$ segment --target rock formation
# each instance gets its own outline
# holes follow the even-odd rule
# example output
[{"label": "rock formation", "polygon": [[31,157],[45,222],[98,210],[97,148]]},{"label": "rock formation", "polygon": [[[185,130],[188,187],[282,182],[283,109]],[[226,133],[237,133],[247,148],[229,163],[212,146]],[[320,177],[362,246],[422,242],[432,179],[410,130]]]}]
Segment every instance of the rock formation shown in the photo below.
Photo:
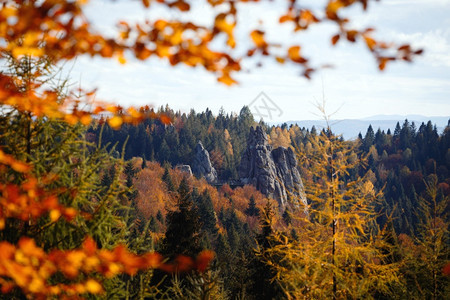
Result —
[{"label": "rock formation", "polygon": [[189,177],[193,175],[190,165],[177,165],[176,168],[177,169],[187,174]]},{"label": "rock formation", "polygon": [[199,141],[196,147],[194,156],[194,160],[192,164],[192,170],[195,176],[199,178],[205,178],[209,184],[217,181],[217,173],[215,169],[212,165],[210,159],[208,151],[204,148],[201,142]]},{"label": "rock formation", "polygon": [[242,155],[241,162],[239,169],[239,177],[244,184],[252,184],[261,192],[267,196],[275,199],[279,202],[280,206],[285,207],[288,203],[297,204],[301,201],[306,207],[307,201],[304,193],[304,189],[300,174],[297,168],[297,161],[294,152],[289,148],[281,147],[274,149],[268,143],[268,139],[266,134],[260,126],[255,128],[251,127],[246,149]]}]

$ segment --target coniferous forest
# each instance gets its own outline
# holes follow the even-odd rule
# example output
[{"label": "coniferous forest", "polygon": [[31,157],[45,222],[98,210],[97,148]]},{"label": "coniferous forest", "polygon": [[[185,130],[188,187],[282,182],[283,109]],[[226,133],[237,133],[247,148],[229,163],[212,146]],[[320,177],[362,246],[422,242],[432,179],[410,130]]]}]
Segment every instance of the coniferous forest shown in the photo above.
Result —
[{"label": "coniferous forest", "polygon": [[[215,115],[211,110],[180,112],[168,105],[157,108],[149,106],[127,107],[97,100],[96,91],[76,87],[64,64],[80,57],[115,59],[120,64],[141,62],[151,57],[166,60],[168,66],[198,67],[216,77],[219,84],[236,85],[236,74],[258,59],[272,59],[278,64],[290,64],[300,69],[302,77],[309,79],[322,68],[303,55],[301,44],[283,45],[271,40],[260,21],[257,27],[250,26],[239,51],[233,51],[242,33],[237,25],[239,12],[248,1],[200,1],[211,11],[212,21],[208,26],[201,18],[189,21],[184,18],[194,6],[193,1],[137,1],[141,8],[150,11],[156,5],[168,12],[178,12],[169,19],[146,20],[142,24],[120,21],[113,33],[99,33],[86,14],[87,1],[45,0],[8,0],[0,2],[0,299],[448,299],[450,294],[450,123],[440,132],[432,122],[418,124],[405,120],[386,132],[370,126],[355,139],[347,140],[333,132],[333,126],[305,128],[284,124],[276,127],[255,119],[247,105],[238,112],[221,110]],[[380,72],[394,62],[415,60],[424,51],[409,44],[389,43],[374,37],[372,27],[356,29],[348,26],[353,15],[343,17],[342,12],[359,4],[366,12],[369,1],[329,0],[319,9],[300,6],[299,1],[287,1],[276,22],[293,24],[292,33],[308,30],[309,25],[325,23],[338,31],[326,40],[332,43],[364,43]]]},{"label": "coniferous forest", "polygon": [[[406,120],[389,131],[374,130],[371,126],[355,140],[346,141],[332,133],[332,129],[302,128],[284,125],[277,127],[255,122],[248,108],[244,106],[238,115],[221,112],[216,117],[209,111],[185,114],[175,112],[166,106],[157,112],[169,115],[175,122],[168,127],[157,120],[145,121],[137,126],[127,125],[115,131],[102,121],[87,129],[87,138],[99,143],[98,136],[110,152],[118,156],[118,149],[124,149],[122,155],[126,164],[124,175],[128,186],[135,191],[129,200],[134,210],[135,223],[159,238],[154,245],[162,254],[172,256],[176,253],[197,253],[202,249],[213,249],[217,255],[211,270],[218,297],[234,299],[241,297],[259,299],[291,297],[329,298],[333,291],[332,266],[328,270],[317,266],[334,260],[325,251],[333,245],[333,235],[324,237],[330,229],[329,222],[337,221],[342,234],[337,241],[344,247],[360,246],[360,253],[351,253],[350,249],[342,249],[340,277],[335,278],[338,298],[356,297],[383,298],[446,298],[449,279],[445,274],[449,248],[448,223],[450,152],[450,126],[440,133],[431,122],[416,125]],[[281,208],[250,185],[232,188],[227,183],[237,179],[237,167],[251,126],[262,126],[267,134],[270,145],[295,148],[311,214],[307,218],[302,217],[301,209],[293,207]],[[187,176],[175,166],[192,162],[198,140],[210,151],[212,164],[218,171],[220,184],[209,185],[204,179]],[[336,189],[336,215],[329,211],[331,204],[326,178],[330,167],[343,174],[327,178]],[[331,165],[324,164],[323,157],[334,151],[336,161]],[[306,254],[314,256],[309,259],[301,256]],[[310,290],[312,286],[318,286],[317,290]],[[327,149],[331,143],[335,149]],[[184,293],[193,292],[190,287]]]}]

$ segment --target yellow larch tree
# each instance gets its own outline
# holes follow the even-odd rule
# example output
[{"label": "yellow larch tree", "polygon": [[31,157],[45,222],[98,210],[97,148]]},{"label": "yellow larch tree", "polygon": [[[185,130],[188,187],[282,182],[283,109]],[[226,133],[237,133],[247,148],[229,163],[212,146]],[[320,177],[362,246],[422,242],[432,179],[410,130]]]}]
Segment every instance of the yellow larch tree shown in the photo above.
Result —
[{"label": "yellow larch tree", "polygon": [[309,205],[309,218],[297,218],[298,230],[298,239],[294,239],[282,233],[274,233],[275,246],[266,252],[266,257],[278,270],[276,279],[282,284],[288,299],[370,299],[382,294],[389,295],[391,286],[399,282],[398,271],[399,266],[388,261],[385,254],[389,246],[382,239],[383,231],[378,228],[375,221],[377,215],[373,209],[380,196],[374,189],[372,182],[365,176],[351,177],[349,171],[359,165],[363,164],[364,158],[354,159],[355,145],[351,142],[344,142],[328,128],[317,135],[312,135],[310,139],[311,147],[310,153],[299,153],[300,163],[309,174],[305,183],[307,197]]}]

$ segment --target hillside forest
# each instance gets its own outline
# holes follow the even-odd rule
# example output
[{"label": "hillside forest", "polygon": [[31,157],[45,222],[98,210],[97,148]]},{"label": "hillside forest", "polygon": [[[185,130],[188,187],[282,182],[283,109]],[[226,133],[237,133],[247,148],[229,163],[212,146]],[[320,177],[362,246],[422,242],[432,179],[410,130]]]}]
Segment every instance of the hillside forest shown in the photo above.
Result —
[{"label": "hillside forest", "polygon": [[[333,134],[332,128],[303,128],[293,125],[270,126],[255,121],[248,107],[243,107],[238,114],[221,111],[215,116],[211,111],[180,113],[167,106],[151,113],[167,116],[172,121],[169,125],[158,119],[148,119],[136,124],[124,124],[118,129],[111,128],[106,115],[86,126],[41,118],[31,118],[24,113],[10,112],[1,117],[1,142],[4,153],[24,154],[34,165],[36,174],[47,174],[50,169],[54,177],[46,179],[50,189],[58,191],[60,201],[66,201],[62,209],[49,198],[42,201],[51,206],[49,214],[37,212],[43,208],[31,207],[29,214],[37,213],[33,221],[25,222],[11,210],[3,213],[1,254],[6,256],[5,242],[18,243],[21,250],[44,254],[22,236],[31,236],[42,249],[69,249],[82,246],[83,251],[58,256],[66,264],[58,274],[49,271],[46,293],[106,298],[211,299],[290,299],[305,298],[444,299],[449,292],[449,226],[448,210],[450,191],[450,126],[440,133],[431,122],[416,124],[405,121],[386,132],[370,127],[355,140],[346,140]],[[251,129],[259,126],[263,129],[271,146],[290,148],[295,152],[308,203],[307,212],[293,202],[284,206],[263,194],[252,185],[232,185],[238,178],[237,170]],[[211,183],[187,173],[177,166],[191,164],[198,141],[202,142],[218,175],[218,181]],[[2,297],[7,299],[40,294],[33,272],[22,278],[14,278],[16,285],[12,284],[6,272],[2,270]],[[12,166],[1,175],[11,177],[27,186],[33,182]],[[135,255],[153,252],[154,269],[137,265]],[[97,270],[94,281],[89,274],[95,270],[95,262],[109,257],[112,263]],[[121,257],[114,246],[125,244],[129,252]],[[24,192],[11,187],[6,196]],[[88,264],[92,260],[92,268],[82,269],[79,264]],[[30,268],[38,266],[30,260]],[[40,265],[35,272],[44,272]],[[91,256],[99,250],[100,257]],[[126,259],[134,263],[127,267]],[[30,280],[28,286],[19,284]]]},{"label": "hillside forest", "polygon": [[[168,232],[175,226],[183,227],[188,224],[174,224],[171,214],[181,208],[168,206],[184,196],[179,194],[187,179],[192,210],[197,214],[199,248],[212,249],[218,254],[213,266],[223,297],[264,299],[281,298],[329,298],[333,293],[333,282],[336,282],[337,298],[424,298],[443,299],[448,292],[448,252],[449,248],[448,217],[450,186],[450,126],[440,133],[432,123],[413,124],[406,120],[387,132],[370,127],[355,140],[346,141],[332,133],[332,128],[300,128],[294,125],[269,126],[261,122],[256,123],[248,107],[243,107],[238,114],[221,112],[215,117],[210,110],[199,113],[192,110],[187,114],[174,111],[167,106],[157,112],[167,114],[174,122],[169,127],[156,120],[145,121],[136,126],[126,125],[114,131],[102,120],[87,129],[86,140],[104,145],[108,151],[117,157],[123,155],[125,167],[122,175],[129,188],[134,191],[128,201],[134,209],[135,222],[153,234],[156,248],[174,254],[165,247]],[[311,215],[307,219],[298,207],[279,207],[276,201],[268,199],[251,185],[232,188],[227,184],[238,179],[237,171],[251,126],[263,126],[271,146],[295,149]],[[192,163],[197,141],[201,141],[210,154],[212,165],[217,169],[220,184],[209,185],[203,178],[187,177],[176,166]],[[334,239],[330,229],[335,220],[343,235]],[[337,242],[335,262],[327,253]],[[332,278],[333,268],[339,268],[339,278]],[[328,211],[335,196],[336,211]],[[331,168],[340,174],[334,177],[329,175]],[[324,163],[323,158],[331,155],[332,159]],[[115,167],[111,165],[108,174],[112,174]],[[349,248],[360,246],[355,253]],[[335,188],[338,196],[329,194]],[[183,238],[180,232],[177,241]]]}]

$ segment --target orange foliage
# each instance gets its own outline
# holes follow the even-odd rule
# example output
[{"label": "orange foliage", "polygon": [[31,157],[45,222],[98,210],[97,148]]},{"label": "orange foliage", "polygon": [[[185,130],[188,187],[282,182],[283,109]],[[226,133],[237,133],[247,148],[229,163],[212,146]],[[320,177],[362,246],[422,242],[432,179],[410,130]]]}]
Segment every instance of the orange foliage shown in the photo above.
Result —
[{"label": "orange foliage", "polygon": [[[31,167],[30,165],[24,162],[15,159],[13,156],[6,154],[0,149],[0,164],[11,167],[14,171],[18,172],[23,173],[30,171]],[[4,168],[4,166],[1,167]]]},{"label": "orange foliage", "polygon": [[[176,169],[171,170],[170,174],[173,182],[176,188],[179,186],[182,180],[182,179],[186,177],[186,173],[179,169],[178,169],[174,168]],[[195,177],[191,176],[193,177],[187,177],[187,182],[190,189],[191,192],[194,186],[194,184],[196,181]]]},{"label": "orange foliage", "polygon": [[[239,187],[235,189],[232,197],[234,206],[241,213],[239,214],[237,213],[238,218],[242,221],[246,222],[252,230],[257,230],[259,227],[259,217],[253,216],[249,216],[245,215],[245,211],[249,205],[249,200],[252,196],[255,200],[256,207],[261,211],[262,211],[268,200],[270,203],[271,201],[272,207],[277,208],[279,204],[273,199],[269,199],[264,195],[259,192],[253,185],[246,185],[242,187]],[[275,214],[273,217],[273,222],[274,228],[279,228],[279,214]]]},{"label": "orange foliage", "polygon": [[50,279],[56,272],[60,272],[67,278],[72,280],[78,278],[80,274],[98,273],[108,278],[124,273],[131,275],[135,275],[137,271],[152,268],[158,268],[165,271],[171,272],[175,271],[182,272],[194,269],[204,271],[214,257],[214,253],[207,251],[200,253],[195,261],[190,257],[178,256],[173,263],[165,264],[160,254],[154,252],[138,255],[131,253],[122,245],[118,246],[112,250],[98,249],[93,239],[87,237],[81,248],[73,250],[53,250],[48,254],[41,248],[36,245],[33,239],[22,237],[16,246],[7,242],[0,242],[0,283],[3,293],[7,293],[17,286],[26,294],[31,294],[37,298],[44,299],[50,296],[72,296],[85,293],[98,294],[104,292],[101,283],[94,279],[79,280],[77,283],[52,285]]},{"label": "orange foliage", "polygon": [[152,216],[156,215],[158,211],[165,212],[165,206],[171,201],[171,197],[164,183],[161,178],[165,170],[157,163],[153,162],[147,162],[147,167],[136,174],[136,180],[134,181],[134,185],[139,192],[136,200],[138,205],[138,209],[143,216],[148,219]]},{"label": "orange foliage", "polygon": [[447,276],[450,276],[450,263],[448,263],[444,266],[443,270],[443,274]]},{"label": "orange foliage", "polygon": [[31,174],[32,168],[29,164],[16,160],[11,156],[4,154],[0,149],[0,170],[4,171],[7,166],[17,172],[24,173],[25,181],[20,185],[12,183],[0,183],[0,230],[4,229],[6,218],[14,218],[26,221],[32,221],[48,213],[50,217],[51,222],[56,222],[62,215],[69,221],[76,217],[77,212],[72,208],[62,206],[58,201],[57,195],[62,190],[46,190],[46,186],[56,179],[52,176],[42,177],[40,181]]},{"label": "orange foliage", "polygon": [[[249,224],[252,229],[257,230],[259,222],[258,217],[247,216],[245,212],[249,204],[249,200],[253,195],[257,207],[262,209],[268,201],[272,201],[273,207],[277,207],[278,205],[275,200],[269,200],[252,185],[248,185],[232,189],[228,184],[224,184],[219,190],[208,184],[205,179],[196,179],[194,176],[187,178],[190,191],[195,187],[201,195],[206,191],[210,195],[214,210],[217,214],[223,209],[235,209],[236,214],[241,221]],[[147,162],[147,168],[138,173],[134,184],[139,193],[137,199],[139,211],[147,218],[156,215],[159,209],[165,215],[168,209],[172,209],[175,202],[175,195],[171,196],[167,189],[166,184],[161,180],[164,170],[157,162]],[[175,187],[177,187],[186,174],[178,169],[169,169],[169,173],[171,177]],[[275,219],[274,223],[278,223]]]},{"label": "orange foliage", "polygon": [[227,152],[229,155],[233,155],[233,147],[231,141],[231,137],[228,130],[226,129],[224,129],[224,137],[226,144],[226,148]]},{"label": "orange foliage", "polygon": [[[267,201],[266,197],[258,191],[257,191],[255,187],[251,185],[244,185],[246,186],[236,188],[231,196],[233,203],[234,207],[239,211],[243,212],[248,208],[249,200],[253,195],[255,200],[256,206],[261,209],[263,208]],[[277,207],[278,205],[274,206]]]},{"label": "orange foliage", "polygon": [[227,209],[225,208],[230,208],[230,204],[228,199],[214,187],[210,186],[206,181],[207,180],[202,180],[198,182],[200,183],[197,187],[202,194],[206,189],[211,197],[211,198],[213,205],[214,209],[218,214],[222,208]]},{"label": "orange foliage", "polygon": [[[136,124],[147,118],[159,119],[163,124],[168,124],[172,121],[163,114],[157,114],[152,111],[145,111],[142,107],[138,109],[131,107],[126,110],[120,106],[116,105],[103,105],[94,100],[95,96],[94,92],[85,92],[81,90],[74,91],[67,96],[62,103],[57,92],[49,90],[40,91],[44,87],[36,83],[25,92],[14,85],[14,77],[0,74],[0,104],[9,106],[23,112],[29,112],[38,117],[47,117],[57,119],[61,119],[72,125],[79,122],[85,125],[89,125],[92,120],[91,115],[97,115],[105,112],[110,117],[106,120],[112,128],[117,129],[124,123]],[[94,103],[98,103],[92,110],[84,109],[80,109],[80,106],[90,107],[86,104]]]},{"label": "orange foliage", "polygon": [[[273,207],[279,207],[275,200],[267,198],[262,194],[252,185],[246,185],[242,187],[238,187],[233,190],[228,184],[224,184],[218,192],[215,188],[209,186],[208,190],[212,200],[214,208],[217,214],[223,208],[225,209],[234,208],[236,214],[240,221],[247,223],[252,230],[257,230],[259,226],[259,218],[255,216],[246,216],[245,211],[249,205],[250,198],[253,197],[255,200],[256,207],[262,210],[268,201],[272,202]],[[278,220],[274,220],[275,225]]]},{"label": "orange foliage", "polygon": [[214,166],[216,170],[218,170],[222,169],[223,164],[224,160],[223,154],[219,149],[215,149],[210,152],[210,157],[212,165]]},{"label": "orange foliage", "polygon": [[233,193],[233,189],[227,184],[224,184],[220,189],[221,192],[226,196],[231,195]]}]

